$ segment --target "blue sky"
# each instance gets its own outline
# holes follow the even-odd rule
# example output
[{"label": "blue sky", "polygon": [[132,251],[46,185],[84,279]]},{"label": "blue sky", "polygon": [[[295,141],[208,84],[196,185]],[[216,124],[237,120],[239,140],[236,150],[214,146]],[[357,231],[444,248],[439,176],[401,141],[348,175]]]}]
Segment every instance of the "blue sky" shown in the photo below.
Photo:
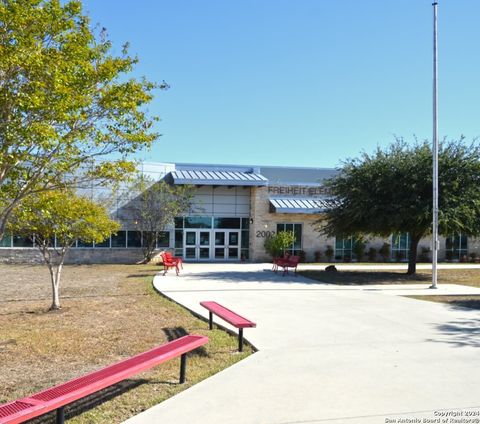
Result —
[{"label": "blue sky", "polygon": [[[415,134],[419,139],[432,138],[432,1],[428,0],[204,0],[84,0],[84,7],[94,22],[106,28],[118,54],[124,41],[130,42],[131,53],[139,55],[140,62],[134,74],[170,84],[170,90],[158,92],[149,108],[151,113],[161,116],[157,129],[162,135],[152,150],[141,154],[140,159],[152,161],[335,167],[345,158],[357,156],[360,151],[373,151],[377,145],[388,145],[396,134],[412,141]],[[480,0],[439,0],[439,135],[454,139],[463,134],[469,139],[480,136],[479,101]]]}]

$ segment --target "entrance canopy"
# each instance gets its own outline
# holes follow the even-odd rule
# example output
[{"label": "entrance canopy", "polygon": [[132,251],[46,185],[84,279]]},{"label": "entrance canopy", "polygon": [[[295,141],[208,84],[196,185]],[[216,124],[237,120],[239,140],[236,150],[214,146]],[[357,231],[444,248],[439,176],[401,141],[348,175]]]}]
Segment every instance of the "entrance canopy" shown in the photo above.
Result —
[{"label": "entrance canopy", "polygon": [[228,186],[266,186],[268,183],[268,179],[253,170],[243,170],[211,169],[175,170],[166,175],[166,179],[175,184],[207,185]]},{"label": "entrance canopy", "polygon": [[335,206],[337,201],[330,199],[317,199],[297,197],[293,198],[279,197],[269,198],[270,204],[270,211],[274,213],[297,214],[312,214],[323,213]]}]

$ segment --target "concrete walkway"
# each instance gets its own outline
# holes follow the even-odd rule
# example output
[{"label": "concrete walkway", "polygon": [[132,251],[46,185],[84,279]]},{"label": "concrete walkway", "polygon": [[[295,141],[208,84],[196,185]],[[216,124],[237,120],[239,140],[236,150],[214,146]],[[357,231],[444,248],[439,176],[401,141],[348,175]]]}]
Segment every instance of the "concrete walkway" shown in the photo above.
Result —
[{"label": "concrete walkway", "polygon": [[[150,423],[307,424],[316,423],[361,423],[426,422],[421,420],[438,418],[444,413],[455,411],[480,414],[480,311],[452,308],[447,305],[402,297],[398,294],[432,294],[427,285],[376,286],[360,287],[325,285],[304,278],[271,273],[269,264],[187,264],[181,276],[155,277],[154,285],[167,296],[206,317],[206,311],[198,305],[201,300],[214,300],[257,322],[257,329],[245,329],[245,337],[260,350],[248,358],[129,420],[127,424]],[[480,293],[480,289],[451,285],[441,285],[435,294]]]}]

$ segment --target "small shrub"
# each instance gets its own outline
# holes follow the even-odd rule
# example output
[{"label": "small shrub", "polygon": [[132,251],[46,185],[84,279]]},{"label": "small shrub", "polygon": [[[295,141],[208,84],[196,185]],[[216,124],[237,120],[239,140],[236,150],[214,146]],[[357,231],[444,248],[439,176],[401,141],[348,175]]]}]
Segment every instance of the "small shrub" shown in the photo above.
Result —
[{"label": "small shrub", "polygon": [[422,262],[430,262],[430,249],[426,247],[422,247],[421,250],[421,252],[418,258],[419,261]]},{"label": "small shrub", "polygon": [[365,252],[365,247],[366,247],[365,243],[361,240],[357,240],[354,244],[353,248],[353,252],[355,255],[357,262],[361,262],[363,259]]},{"label": "small shrub", "polygon": [[331,245],[327,245],[325,252],[325,256],[326,256],[328,262],[331,262],[334,255],[334,251],[332,246]]},{"label": "small shrub", "polygon": [[299,253],[300,260],[298,260],[302,263],[305,263],[306,261],[306,252],[302,250]]},{"label": "small shrub", "polygon": [[382,258],[383,262],[387,262],[390,257],[390,244],[386,243],[385,242],[379,250],[379,253]]},{"label": "small shrub", "polygon": [[368,251],[368,259],[370,262],[374,262],[376,259],[377,254],[377,250],[373,247],[370,247]]},{"label": "small shrub", "polygon": [[476,252],[471,252],[469,255],[470,258],[470,262],[475,263],[477,260],[477,256]]},{"label": "small shrub", "polygon": [[321,262],[322,255],[321,251],[315,251],[314,254],[314,259],[316,263]]},{"label": "small shrub", "polygon": [[395,254],[395,258],[397,262],[401,262],[405,259],[405,255],[403,251],[397,251]]},{"label": "small shrub", "polygon": [[449,251],[446,251],[445,255],[445,259],[448,261],[452,261],[453,259],[453,251],[447,250]]},{"label": "small shrub", "polygon": [[282,256],[288,248],[292,246],[295,240],[295,237],[293,231],[280,231],[275,236],[267,238],[264,244],[265,250],[274,258]]}]

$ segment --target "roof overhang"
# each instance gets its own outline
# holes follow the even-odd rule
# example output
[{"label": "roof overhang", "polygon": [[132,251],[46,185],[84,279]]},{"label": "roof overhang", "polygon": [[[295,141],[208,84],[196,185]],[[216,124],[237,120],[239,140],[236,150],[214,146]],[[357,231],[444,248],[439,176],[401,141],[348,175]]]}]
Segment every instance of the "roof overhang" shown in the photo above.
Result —
[{"label": "roof overhang", "polygon": [[317,214],[324,213],[335,206],[339,202],[334,199],[301,198],[299,197],[292,198],[280,197],[269,198],[271,212],[283,214]]},{"label": "roof overhang", "polygon": [[268,183],[268,179],[256,172],[248,172],[221,170],[203,170],[197,169],[195,170],[178,170],[172,171],[165,177],[168,181],[176,185],[199,185],[234,186],[266,186]]}]

